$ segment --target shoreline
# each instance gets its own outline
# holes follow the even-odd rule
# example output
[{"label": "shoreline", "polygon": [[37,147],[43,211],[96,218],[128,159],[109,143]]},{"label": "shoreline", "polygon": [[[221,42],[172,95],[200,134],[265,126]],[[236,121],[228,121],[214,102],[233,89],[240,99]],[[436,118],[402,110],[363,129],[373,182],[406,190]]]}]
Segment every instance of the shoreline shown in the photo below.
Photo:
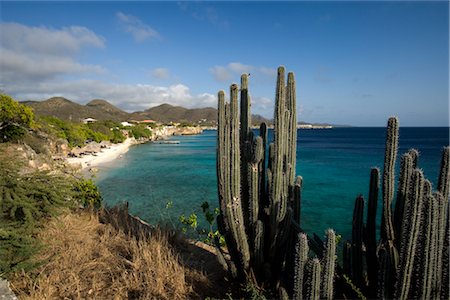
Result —
[{"label": "shoreline", "polygon": [[202,134],[202,128],[192,127],[178,128],[170,126],[166,126],[154,130],[150,139],[136,140],[134,137],[128,138],[123,142],[118,144],[108,144],[108,148],[100,148],[92,153],[86,154],[80,157],[65,157],[67,163],[75,167],[80,167],[82,171],[89,170],[102,164],[114,161],[129,150],[130,146],[155,141],[162,139],[163,140],[175,135],[193,135]]},{"label": "shoreline", "polygon": [[110,162],[115,160],[127,152],[131,146],[139,143],[133,138],[127,138],[124,142],[117,144],[113,144],[107,148],[101,149],[101,151],[94,154],[88,154],[81,157],[70,157],[66,158],[67,163],[73,166],[81,167],[81,171],[82,170],[89,168],[98,166],[102,164]]}]

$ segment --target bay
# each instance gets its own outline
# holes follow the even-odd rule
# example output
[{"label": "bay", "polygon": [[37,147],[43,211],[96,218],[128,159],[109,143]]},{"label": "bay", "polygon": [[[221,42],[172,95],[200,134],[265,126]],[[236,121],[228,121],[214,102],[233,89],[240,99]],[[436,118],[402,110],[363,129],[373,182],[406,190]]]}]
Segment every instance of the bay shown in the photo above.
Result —
[{"label": "bay", "polygon": [[[177,136],[170,139],[180,140],[180,144],[146,144],[134,146],[121,158],[107,165],[101,166],[96,181],[101,191],[106,204],[111,206],[125,201],[129,202],[130,212],[151,223],[168,223],[179,227],[179,216],[194,213],[199,216],[200,226],[207,228],[201,217],[201,204],[207,200],[212,208],[218,207],[216,175],[216,131],[206,131],[202,134],[195,136]],[[370,169],[376,165],[382,170],[384,156],[385,128],[355,128],[337,128],[322,130],[298,130],[297,157],[296,173],[303,177],[301,225],[309,234],[315,232],[321,237],[327,228],[333,228],[345,239],[351,238],[351,228],[354,200],[360,193],[367,199]],[[431,182],[436,186],[442,148],[449,145],[449,127],[422,128],[404,127],[400,129],[399,155],[397,162],[397,174],[400,161],[400,155],[412,147],[420,151],[419,166]],[[378,200],[378,213],[381,213],[381,199]],[[273,132],[269,131],[269,141]]]}]

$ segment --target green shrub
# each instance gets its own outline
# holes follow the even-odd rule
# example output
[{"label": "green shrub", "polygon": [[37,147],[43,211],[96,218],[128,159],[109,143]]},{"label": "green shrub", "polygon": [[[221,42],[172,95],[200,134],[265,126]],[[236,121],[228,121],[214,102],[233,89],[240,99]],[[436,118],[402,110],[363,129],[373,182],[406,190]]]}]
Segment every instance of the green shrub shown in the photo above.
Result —
[{"label": "green shrub", "polygon": [[136,139],[143,138],[150,138],[152,134],[151,130],[148,129],[146,125],[140,124],[139,125],[133,126],[130,131],[131,131],[132,136]]},{"label": "green shrub", "polygon": [[56,214],[62,207],[73,207],[77,198],[73,186],[73,180],[69,180],[61,175],[54,175],[42,171],[25,174],[20,172],[23,163],[15,158],[5,155],[1,154],[0,162],[0,274],[18,270],[31,268],[35,265],[28,259],[39,247],[34,239],[35,232],[47,218]]},{"label": "green shrub", "polygon": [[28,129],[34,125],[34,116],[33,112],[31,108],[19,103],[9,96],[0,93],[0,142],[15,141],[19,139],[26,133]]},{"label": "green shrub", "polygon": [[126,138],[123,133],[122,133],[120,129],[116,128],[115,128],[111,131],[112,133],[112,138],[110,138],[110,141],[113,143],[122,143]]},{"label": "green shrub", "polygon": [[92,180],[93,179],[83,179],[76,182],[75,186],[75,190],[78,194],[77,197],[81,202],[84,207],[90,207],[98,209],[102,206],[102,198],[100,192],[98,188]]}]

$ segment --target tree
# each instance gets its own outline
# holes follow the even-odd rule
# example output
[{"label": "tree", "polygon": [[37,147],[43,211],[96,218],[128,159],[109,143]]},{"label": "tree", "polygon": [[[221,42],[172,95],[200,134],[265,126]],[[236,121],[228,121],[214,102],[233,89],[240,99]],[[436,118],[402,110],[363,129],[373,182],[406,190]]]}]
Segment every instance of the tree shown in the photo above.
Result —
[{"label": "tree", "polygon": [[33,112],[31,108],[19,103],[9,96],[4,94],[0,94],[0,141],[9,141],[14,140],[20,137],[33,125],[34,121],[34,116]]}]

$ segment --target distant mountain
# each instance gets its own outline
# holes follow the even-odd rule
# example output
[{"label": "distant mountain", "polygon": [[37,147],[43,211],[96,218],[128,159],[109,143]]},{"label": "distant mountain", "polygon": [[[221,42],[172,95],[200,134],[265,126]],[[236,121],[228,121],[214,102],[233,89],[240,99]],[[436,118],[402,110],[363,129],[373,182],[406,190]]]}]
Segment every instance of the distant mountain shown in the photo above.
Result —
[{"label": "distant mountain", "polygon": [[[23,103],[33,108],[35,114],[45,116],[54,116],[64,120],[69,120],[78,122],[86,118],[93,118],[99,120],[110,120],[117,121],[138,120],[151,119],[161,123],[176,122],[184,122],[209,125],[215,125],[217,122],[217,109],[212,107],[188,109],[183,107],[164,104],[141,111],[128,113],[116,107],[107,101],[100,99],[95,99],[84,105],[79,104],[62,97],[54,97],[44,101],[24,101]],[[252,115],[252,123],[258,125],[262,122],[270,123],[270,121],[259,115]]]},{"label": "distant mountain", "polygon": [[215,123],[217,120],[217,109],[209,107],[205,108],[201,108],[189,109],[182,107],[178,106],[174,106],[167,104],[161,104],[163,105],[156,106],[141,112],[135,112],[131,114],[131,118],[142,119],[142,118],[155,120],[163,123],[172,122],[204,123],[209,124]]},{"label": "distant mountain", "polygon": [[104,100],[93,100],[85,105],[78,104],[62,97],[54,97],[44,101],[24,101],[23,103],[33,108],[35,114],[45,116],[54,116],[64,120],[70,120],[76,122],[78,122],[86,118],[92,118],[100,120],[107,120],[120,121],[127,120],[129,116],[128,112],[123,111]]}]

